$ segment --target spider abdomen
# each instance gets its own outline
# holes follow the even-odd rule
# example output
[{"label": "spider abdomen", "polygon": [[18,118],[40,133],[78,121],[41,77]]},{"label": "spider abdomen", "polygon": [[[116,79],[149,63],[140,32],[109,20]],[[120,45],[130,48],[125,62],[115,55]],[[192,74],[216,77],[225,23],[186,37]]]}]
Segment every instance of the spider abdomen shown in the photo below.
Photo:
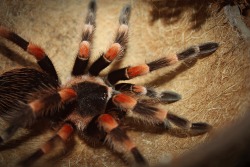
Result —
[{"label": "spider abdomen", "polygon": [[47,74],[38,70],[30,68],[18,68],[20,69],[16,69],[3,73],[0,77],[0,113],[5,119],[5,116],[11,115],[15,115],[15,113],[20,106],[20,103],[26,104],[27,103],[35,98],[38,98],[44,91],[48,92],[55,91],[59,86],[58,82]]}]

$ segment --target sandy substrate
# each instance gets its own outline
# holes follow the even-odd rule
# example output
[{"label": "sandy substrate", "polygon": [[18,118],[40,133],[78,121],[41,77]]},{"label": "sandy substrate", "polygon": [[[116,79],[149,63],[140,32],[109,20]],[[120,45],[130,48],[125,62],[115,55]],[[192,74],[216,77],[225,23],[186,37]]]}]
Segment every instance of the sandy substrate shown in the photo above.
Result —
[{"label": "sandy substrate", "polygon": [[[221,47],[212,55],[196,60],[185,62],[153,72],[149,75],[131,80],[131,82],[155,87],[159,91],[172,90],[182,94],[182,100],[173,104],[163,106],[161,107],[195,122],[203,121],[212,125],[213,129],[211,133],[199,136],[184,136],[176,129],[170,132],[159,132],[149,126],[139,128],[131,126],[128,133],[146,158],[153,165],[176,157],[192,149],[196,146],[207,141],[237,118],[243,115],[245,107],[249,102],[249,72],[250,68],[249,61],[250,52],[248,47],[249,43],[243,40],[237,30],[231,27],[222,9],[219,13],[214,12],[204,1],[190,1],[173,3],[153,1],[126,1],[98,0],[97,23],[91,60],[92,63],[101,52],[106,50],[111,43],[118,25],[118,19],[119,13],[124,4],[130,3],[133,9],[130,20],[129,45],[125,59],[105,70],[100,75],[105,75],[110,69],[149,62],[163,56],[178,52],[190,46],[210,41],[218,42]],[[0,24],[6,26],[20,35],[44,48],[54,64],[63,83],[65,83],[70,74],[78,47],[80,39],[88,1],[73,0],[67,1],[41,1],[37,0],[31,1],[1,0]],[[41,159],[37,164],[49,163],[58,166],[127,166],[122,157],[104,146],[92,147],[75,135],[63,155],[58,153]],[[4,146],[0,146],[0,166],[15,166],[16,162],[29,155],[54,133],[49,127],[46,131],[37,125],[34,132],[23,130]],[[0,37],[0,73],[21,66],[29,66],[36,67],[35,61],[30,55]],[[1,131],[7,125],[1,120]]]}]

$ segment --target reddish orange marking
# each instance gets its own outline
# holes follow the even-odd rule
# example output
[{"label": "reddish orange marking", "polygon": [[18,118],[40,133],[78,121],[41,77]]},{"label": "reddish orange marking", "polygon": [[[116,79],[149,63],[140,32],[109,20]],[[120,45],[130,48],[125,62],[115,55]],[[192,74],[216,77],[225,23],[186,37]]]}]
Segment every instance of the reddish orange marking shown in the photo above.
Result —
[{"label": "reddish orange marking", "polygon": [[135,106],[137,102],[135,99],[127,95],[120,93],[122,94],[118,94],[114,96],[113,95],[113,100],[117,105],[126,109],[133,109]]},{"label": "reddish orange marking", "polygon": [[5,37],[3,38],[8,38],[11,32],[7,29],[4,27],[0,26],[0,36]]},{"label": "reddish orange marking", "polygon": [[29,43],[29,44],[27,48],[27,52],[33,55],[34,57],[35,55],[35,57],[38,61],[43,59],[45,57],[45,53],[42,48],[41,48],[36,45]]},{"label": "reddish orange marking", "polygon": [[64,124],[61,128],[57,133],[61,138],[63,141],[66,141],[72,133],[74,129],[73,128],[72,126],[68,124]]},{"label": "reddish orange marking", "polygon": [[149,72],[149,68],[148,65],[144,64],[145,65],[142,65],[131,67],[127,69],[127,73],[129,77],[130,78],[134,78],[134,77],[146,74]]},{"label": "reddish orange marking", "polygon": [[114,43],[114,45],[113,43],[107,52],[106,51],[105,57],[107,60],[112,61],[115,59],[121,50],[121,45],[118,43]]},{"label": "reddish orange marking", "polygon": [[118,125],[118,124],[112,116],[108,114],[102,114],[98,119],[100,124],[104,129],[104,130],[108,132],[117,127]]},{"label": "reddish orange marking", "polygon": [[62,89],[62,90],[57,93],[59,93],[62,100],[63,101],[71,100],[72,99],[77,96],[77,94],[73,89],[69,88],[66,88]]},{"label": "reddish orange marking", "polygon": [[89,58],[90,47],[90,43],[87,41],[83,41],[80,43],[79,54],[80,58],[85,58],[85,59]]}]

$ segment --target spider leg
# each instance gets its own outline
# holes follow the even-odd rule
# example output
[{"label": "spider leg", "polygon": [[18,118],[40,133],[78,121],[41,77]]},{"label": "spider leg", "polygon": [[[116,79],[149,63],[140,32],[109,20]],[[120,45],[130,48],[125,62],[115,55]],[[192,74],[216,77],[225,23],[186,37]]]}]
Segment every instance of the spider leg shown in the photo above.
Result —
[{"label": "spider leg", "polygon": [[128,22],[130,14],[131,8],[129,5],[127,5],[123,7],[123,8],[120,15],[119,20],[120,25],[117,32],[116,37],[113,44],[111,44],[111,45],[106,53],[103,53],[90,67],[89,72],[92,76],[96,76],[105,68],[116,58],[118,57],[122,57],[125,53],[126,47],[127,49],[128,30]]},{"label": "spider leg", "polygon": [[100,128],[106,132],[106,137],[105,139],[106,141],[115,151],[120,152],[128,156],[130,156],[132,155],[134,159],[137,166],[148,166],[147,162],[136,147],[135,145],[128,136],[124,130],[120,128],[118,123],[117,122],[111,115],[107,114],[103,114],[98,117],[98,124],[99,128]]},{"label": "spider leg", "polygon": [[61,128],[57,131],[56,135],[55,135],[45,143],[36,151],[30,156],[24,160],[19,163],[19,165],[24,166],[31,166],[33,163],[44,155],[47,154],[53,150],[54,146],[58,140],[63,141],[61,142],[66,143],[70,136],[73,134],[74,130],[74,126],[69,122],[67,122],[63,124]]},{"label": "spider leg", "polygon": [[118,90],[124,93],[127,93],[138,96],[147,96],[151,98],[156,100],[156,102],[168,103],[172,103],[177,101],[181,99],[181,95],[172,91],[164,91],[160,93],[159,93],[152,88],[148,88],[140,85],[138,85],[127,83],[121,83],[115,85],[115,90]]},{"label": "spider leg", "polygon": [[38,46],[27,41],[15,33],[9,30],[4,27],[0,26],[0,36],[1,36],[9,40],[17,45],[27,52],[35,57],[39,66],[46,72],[58,81],[58,76],[53,64],[50,59],[41,47]]},{"label": "spider leg", "polygon": [[82,35],[82,39],[80,44],[78,54],[75,60],[75,62],[72,71],[72,75],[75,76],[83,75],[84,73],[84,71],[87,66],[89,59],[90,55],[90,51],[93,35],[95,29],[96,23],[95,24],[96,12],[96,2],[95,0],[91,0],[89,3],[88,8],[88,12],[86,18],[84,27]]},{"label": "spider leg", "polygon": [[50,94],[38,99],[36,99],[28,103],[29,104],[20,103],[20,107],[15,109],[16,110],[12,115],[8,116],[9,122],[10,122],[10,126],[0,135],[0,143],[4,143],[5,142],[14,135],[15,132],[21,127],[26,127],[31,125],[35,122],[34,121],[40,118],[48,116],[57,115],[58,113],[57,111],[66,103],[73,100],[76,96],[76,93],[73,89],[69,88],[64,88],[57,92]]},{"label": "spider leg", "polygon": [[19,127],[20,126],[16,124],[14,125],[9,126],[6,130],[5,128],[4,132],[1,134],[0,139],[0,144],[4,143],[6,141],[10,138],[12,137],[10,136],[13,136],[18,129]]},{"label": "spider leg", "polygon": [[175,64],[180,61],[184,60],[188,58],[198,57],[199,55],[210,54],[214,52],[218,47],[218,44],[213,42],[208,42],[210,43],[205,43],[200,45],[191,47],[185,50],[184,51],[171,56],[164,57],[146,64],[139,65],[137,66],[127,67],[110,72],[107,77],[107,81],[112,85],[116,84],[118,81],[123,80],[127,80],[143,75],[147,74],[155,70],[168,66]]},{"label": "spider leg", "polygon": [[156,107],[146,103],[143,101],[138,101],[130,96],[121,93],[113,96],[112,99],[113,103],[118,107],[122,109],[122,111],[126,112],[126,115],[135,118],[139,119],[143,121],[155,124],[164,124],[167,128],[171,128],[169,122],[170,122],[179,127],[180,128],[188,130],[192,133],[195,134],[200,134],[208,132],[211,128],[211,126],[206,123],[200,122],[196,123],[192,123],[188,120],[179,116]]}]

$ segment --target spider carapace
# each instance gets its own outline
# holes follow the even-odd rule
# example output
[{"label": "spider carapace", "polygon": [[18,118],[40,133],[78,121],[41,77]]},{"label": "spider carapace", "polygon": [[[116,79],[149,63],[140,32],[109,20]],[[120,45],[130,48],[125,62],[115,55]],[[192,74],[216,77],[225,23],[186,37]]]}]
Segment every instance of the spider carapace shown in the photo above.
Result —
[{"label": "spider carapace", "polygon": [[209,124],[201,122],[193,123],[172,113],[159,108],[156,103],[168,103],[177,101],[181,98],[177,93],[170,91],[158,92],[151,88],[126,82],[120,83],[119,81],[129,80],[138,76],[144,75],[160,68],[166,67],[188,58],[195,58],[201,55],[213,53],[218,48],[218,44],[214,42],[209,42],[191,47],[179,53],[170,56],[166,56],[154,61],[136,66],[130,66],[109,72],[106,77],[98,77],[99,73],[110,64],[114,60],[123,57],[127,48],[128,36],[128,23],[131,10],[130,5],[126,5],[122,10],[119,17],[119,26],[114,41],[106,52],[100,55],[100,57],[86,70],[90,54],[93,34],[95,29],[96,7],[96,2],[91,0],[89,4],[81,41],[69,81],[65,84],[61,84],[55,69],[51,61],[42,48],[27,41],[15,33],[4,27],[0,27],[0,36],[5,38],[14,43],[29,53],[36,59],[41,70],[27,67],[14,69],[1,74],[0,79],[0,116],[10,124],[0,135],[0,142],[3,144],[11,138],[19,128],[31,127],[36,122],[43,119],[54,122],[58,125],[58,130],[55,135],[30,156],[20,162],[21,165],[26,166],[35,163],[35,161],[53,150],[53,144],[55,140],[67,141],[69,137],[76,133],[87,138],[103,142],[111,147],[115,151],[132,158],[133,163],[144,166],[149,165],[136,146],[126,133],[123,122],[126,117],[131,117],[153,125],[161,125],[168,130],[172,124],[178,127],[196,134],[202,134],[207,132],[211,127]]}]

